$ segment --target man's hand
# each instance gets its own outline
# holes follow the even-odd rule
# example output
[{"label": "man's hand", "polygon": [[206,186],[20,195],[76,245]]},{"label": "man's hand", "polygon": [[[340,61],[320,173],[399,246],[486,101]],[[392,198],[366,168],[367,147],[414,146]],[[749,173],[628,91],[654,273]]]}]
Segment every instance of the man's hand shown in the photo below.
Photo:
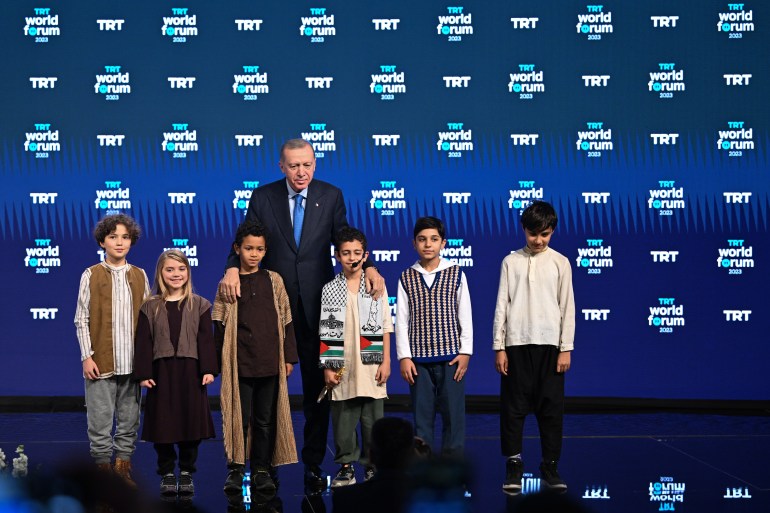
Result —
[{"label": "man's hand", "polygon": [[370,267],[364,270],[365,278],[366,291],[371,294],[374,300],[379,300],[385,289],[385,283],[384,279],[374,267]]},{"label": "man's hand", "polygon": [[413,362],[410,358],[405,358],[400,361],[400,371],[401,375],[405,381],[407,381],[410,385],[414,385],[414,378],[417,374],[417,370]]},{"label": "man's hand", "polygon": [[87,379],[94,380],[98,379],[100,377],[100,373],[98,367],[94,361],[91,356],[82,362],[83,372],[84,375]]},{"label": "man's hand", "polygon": [[557,373],[563,373],[570,369],[571,363],[571,352],[562,352],[558,354],[557,363],[557,370],[556,368]]},{"label": "man's hand", "polygon": [[495,358],[495,365],[496,371],[502,375],[507,376],[508,374],[508,361],[507,354],[505,350],[497,350]]},{"label": "man's hand", "polygon": [[449,362],[449,366],[457,365],[453,378],[456,382],[460,382],[466,374],[468,365],[469,363],[470,355],[464,354],[459,354],[453,359]]},{"label": "man's hand", "polygon": [[237,299],[241,295],[240,284],[239,271],[237,267],[231,267],[226,270],[225,274],[218,285],[218,293],[222,295],[225,301],[229,303],[235,303]]}]

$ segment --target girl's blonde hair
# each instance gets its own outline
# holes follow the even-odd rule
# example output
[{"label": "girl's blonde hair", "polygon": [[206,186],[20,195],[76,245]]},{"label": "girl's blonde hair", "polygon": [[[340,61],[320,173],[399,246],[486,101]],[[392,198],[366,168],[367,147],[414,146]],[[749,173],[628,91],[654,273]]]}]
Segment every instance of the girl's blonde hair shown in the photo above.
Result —
[{"label": "girl's blonde hair", "polygon": [[[169,291],[162,277],[162,270],[166,260],[170,259],[182,264],[187,268],[188,276],[188,280],[183,288],[183,300],[189,300],[193,294],[192,279],[189,262],[186,256],[179,249],[170,249],[163,252],[160,256],[157,262],[154,280],[153,293],[154,297],[159,297],[165,301],[169,295]],[[192,308],[191,302],[187,301],[188,307]],[[182,300],[178,304],[181,306]]]}]

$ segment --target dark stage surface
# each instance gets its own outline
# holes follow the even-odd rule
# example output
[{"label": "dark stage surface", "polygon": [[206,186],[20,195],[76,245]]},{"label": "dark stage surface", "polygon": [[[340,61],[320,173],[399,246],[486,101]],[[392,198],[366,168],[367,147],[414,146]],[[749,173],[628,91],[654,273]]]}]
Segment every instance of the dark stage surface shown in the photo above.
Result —
[{"label": "dark stage surface", "polygon": [[[568,415],[565,420],[565,440],[560,472],[569,486],[568,496],[589,512],[636,512],[659,511],[704,512],[765,512],[770,510],[770,417],[667,414]],[[61,413],[41,414],[0,414],[0,447],[10,461],[18,444],[23,442],[33,473],[52,472],[57,464],[88,456],[85,413]],[[467,511],[491,513],[516,510],[517,501],[506,498],[500,489],[504,475],[504,461],[500,454],[497,415],[475,414],[468,416],[466,451],[475,478],[470,487],[473,496],[466,499]],[[220,437],[202,443],[198,463],[194,506],[199,512],[225,512],[229,506],[221,490],[227,470]],[[302,465],[296,464],[280,468],[280,498],[284,512],[331,512],[330,492],[308,499],[303,492]],[[159,478],[155,475],[155,455],[151,444],[140,442],[134,460],[134,476],[143,491],[151,495],[157,494]],[[534,419],[527,420],[524,456],[526,471],[524,485],[525,493],[538,489],[539,440]],[[336,469],[331,448],[323,468],[332,475]],[[296,436],[301,437],[301,413],[293,413]],[[219,412],[214,412],[218,435],[222,432]],[[431,508],[430,511],[461,511],[456,509]],[[362,470],[358,469],[357,480],[363,480]],[[660,495],[673,500],[657,500]]]}]

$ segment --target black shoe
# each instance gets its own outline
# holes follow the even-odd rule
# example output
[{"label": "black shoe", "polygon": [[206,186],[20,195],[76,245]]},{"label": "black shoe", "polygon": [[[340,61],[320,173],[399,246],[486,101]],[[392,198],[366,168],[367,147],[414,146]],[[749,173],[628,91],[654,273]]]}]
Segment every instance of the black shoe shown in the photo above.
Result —
[{"label": "black shoe", "polygon": [[163,496],[177,496],[177,480],[176,476],[172,473],[168,473],[163,475],[160,483],[160,494]]},{"label": "black shoe", "polygon": [[352,464],[350,463],[341,466],[331,483],[331,488],[346,486],[351,485],[356,483],[355,472]]},{"label": "black shoe", "polygon": [[252,504],[259,505],[265,504],[274,498],[276,494],[276,487],[267,469],[256,469],[251,471],[251,484],[250,488]]},{"label": "black shoe", "polygon": [[549,462],[542,462],[540,466],[541,476],[541,483],[552,490],[561,493],[567,492],[567,486],[560,476],[557,469],[557,461],[551,461]]},{"label": "black shoe", "polygon": [[318,493],[324,491],[326,488],[327,482],[326,477],[322,469],[317,465],[305,465],[304,482],[306,491],[313,493]]},{"label": "black shoe", "polygon": [[183,471],[180,474],[178,484],[178,494],[183,495],[189,496],[194,495],[194,485],[193,481],[192,476],[189,472]]},{"label": "black shoe", "polygon": [[519,458],[508,458],[506,462],[506,476],[503,484],[502,489],[505,494],[514,496],[520,494],[522,490],[522,481],[524,470],[524,466],[522,460]]},{"label": "black shoe", "polygon": [[244,469],[244,465],[228,465],[229,470],[227,476],[224,486],[224,493],[228,495],[236,495],[234,496],[242,495],[243,491]]},{"label": "black shoe", "polygon": [[373,478],[376,472],[376,471],[375,467],[369,466],[368,465],[365,469],[364,477],[364,481],[368,481],[372,478]]}]

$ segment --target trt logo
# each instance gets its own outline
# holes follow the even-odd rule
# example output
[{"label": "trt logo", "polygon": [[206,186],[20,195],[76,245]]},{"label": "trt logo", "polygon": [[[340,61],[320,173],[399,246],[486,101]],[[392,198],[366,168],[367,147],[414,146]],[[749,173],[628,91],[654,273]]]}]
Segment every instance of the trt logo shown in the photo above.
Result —
[{"label": "trt logo", "polygon": [[380,30],[398,30],[398,24],[402,20],[398,19],[373,19],[371,20],[374,25],[374,29],[379,31]]},{"label": "trt logo", "polygon": [[100,31],[122,31],[122,27],[125,21],[126,20],[120,19],[96,19]]},{"label": "trt logo", "polygon": [[463,245],[463,243],[464,239],[446,239],[447,241],[447,246],[452,247],[459,247]]},{"label": "trt logo", "polygon": [[724,74],[723,76],[726,81],[726,85],[731,86],[748,86],[753,74]]},{"label": "trt logo", "polygon": [[390,135],[371,135],[374,142],[375,146],[397,146],[401,135],[395,134]]},{"label": "trt logo", "polygon": [[236,25],[238,31],[259,31],[264,20],[258,19],[253,19],[249,20],[245,19],[235,19],[234,21]]},{"label": "trt logo", "polygon": [[97,139],[99,142],[99,146],[110,146],[114,147],[116,146],[121,147],[125,138],[125,135],[115,135],[96,135]]},{"label": "trt logo", "polygon": [[749,322],[749,317],[753,312],[750,310],[727,310],[723,310],[727,322]]},{"label": "trt logo", "polygon": [[471,193],[469,192],[462,192],[458,193],[452,192],[444,192],[443,194],[446,204],[468,204]]},{"label": "trt logo", "polygon": [[651,133],[650,136],[654,145],[676,145],[679,135],[678,133],[662,134],[664,133],[656,134]]},{"label": "trt logo", "polygon": [[167,77],[171,89],[192,89],[193,85],[196,80],[196,77]]},{"label": "trt logo", "polygon": [[679,255],[679,251],[650,251],[650,253],[653,258],[653,262],[672,262],[670,263],[676,262],[677,256]]},{"label": "trt logo", "polygon": [[333,77],[305,77],[305,80],[309,89],[329,89],[333,80]]},{"label": "trt logo", "polygon": [[33,204],[55,204],[56,197],[58,196],[58,193],[30,193],[30,196],[32,199]]},{"label": "trt logo", "polygon": [[581,75],[584,82],[585,87],[606,87],[611,76],[609,75]]},{"label": "trt logo", "polygon": [[582,195],[586,204],[606,204],[610,194],[609,192],[583,192]]},{"label": "trt logo", "polygon": [[176,239],[172,238],[172,244],[176,247],[183,247],[188,245],[189,239]]},{"label": "trt logo", "polygon": [[539,134],[510,134],[513,146],[528,146],[532,146],[536,145],[537,139],[539,138]]},{"label": "trt logo", "polygon": [[260,146],[264,135],[256,135],[258,134],[250,135],[243,135],[236,135],[234,136],[238,146],[241,147],[256,147]]},{"label": "trt logo", "polygon": [[747,204],[750,202],[751,192],[722,192],[725,199],[725,203],[730,204]]},{"label": "trt logo", "polygon": [[510,18],[514,29],[535,29],[539,18],[535,17],[530,18]]},{"label": "trt logo", "polygon": [[468,88],[471,77],[469,76],[443,76],[444,83],[446,88]]},{"label": "trt logo", "polygon": [[374,250],[370,252],[376,262],[397,262],[400,254],[399,250]]},{"label": "trt logo", "polygon": [[680,16],[650,16],[654,28],[676,28],[676,23]]},{"label": "trt logo", "polygon": [[170,199],[171,204],[192,204],[194,201],[195,196],[196,198],[196,193],[175,193],[169,192],[168,196]]},{"label": "trt logo", "polygon": [[53,89],[58,79],[57,77],[30,77],[29,79],[31,83],[33,89]]},{"label": "trt logo", "polygon": [[610,309],[582,309],[582,313],[584,314],[584,320],[589,321],[604,321],[608,320],[608,316],[610,312]]},{"label": "trt logo", "polygon": [[58,308],[29,308],[32,315],[33,319],[41,319],[52,320],[56,318],[56,313],[58,312]]}]

